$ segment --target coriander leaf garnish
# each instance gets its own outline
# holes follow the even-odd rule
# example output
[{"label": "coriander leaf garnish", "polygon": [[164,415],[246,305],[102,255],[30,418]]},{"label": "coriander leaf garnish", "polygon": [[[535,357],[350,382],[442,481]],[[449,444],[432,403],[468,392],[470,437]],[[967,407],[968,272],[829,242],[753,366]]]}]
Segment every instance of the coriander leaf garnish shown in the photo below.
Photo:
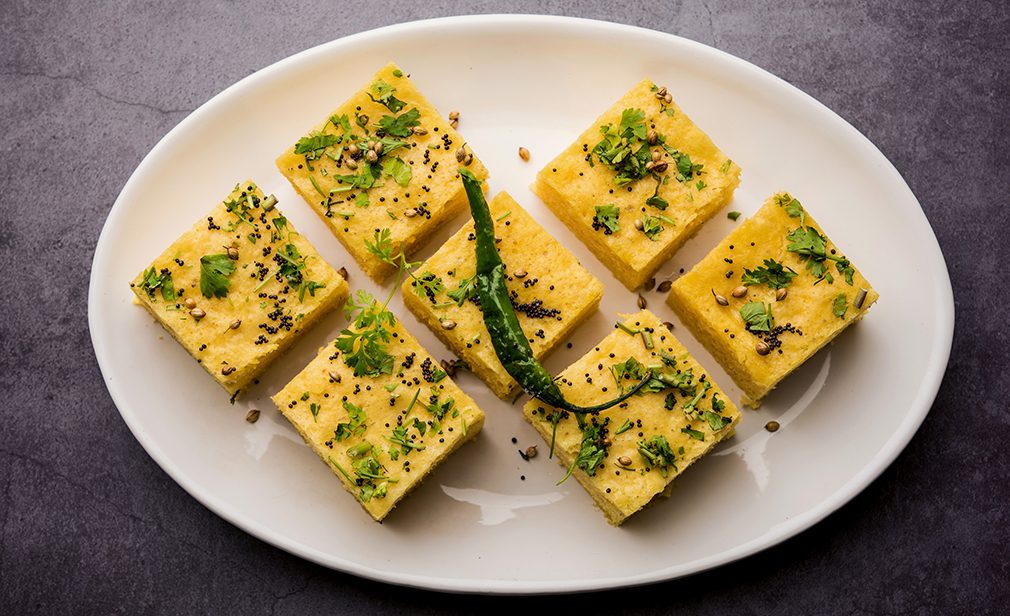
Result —
[{"label": "coriander leaf garnish", "polygon": [[652,241],[656,241],[656,239],[665,228],[661,223],[664,221],[672,225],[674,221],[667,217],[662,215],[652,216],[647,214],[643,214],[642,219],[642,227],[641,231]]},{"label": "coriander leaf garnish", "polygon": [[775,196],[775,200],[778,206],[785,208],[787,214],[791,217],[800,218],[800,226],[804,225],[805,221],[805,212],[800,202],[787,193],[780,193]]},{"label": "coriander leaf garnish", "polygon": [[573,460],[565,475],[558,483],[559,485],[568,479],[576,467],[580,468],[590,476],[595,476],[596,472],[606,455],[606,447],[604,443],[603,427],[593,421],[586,422],[581,415],[576,414],[576,418],[579,422],[582,433],[582,438],[579,451]]},{"label": "coriander leaf garnish", "polygon": [[847,309],[847,300],[845,294],[838,294],[833,301],[833,314],[840,319],[844,319]]},{"label": "coriander leaf garnish", "polygon": [[711,382],[707,380],[702,382],[703,386],[701,390],[696,393],[692,398],[684,403],[682,409],[686,416],[693,419],[698,413],[697,405],[703,397],[704,397],[711,387]]},{"label": "coriander leaf garnish", "polygon": [[340,138],[336,134],[320,133],[316,133],[305,136],[299,139],[295,146],[295,154],[312,155],[315,157],[325,149],[339,142]]},{"label": "coriander leaf garnish", "polygon": [[382,147],[382,156],[387,156],[392,152],[400,148],[406,148],[411,147],[409,142],[397,139],[387,136],[381,138]]},{"label": "coriander leaf garnish", "polygon": [[661,435],[655,435],[647,441],[643,439],[637,443],[639,453],[646,464],[651,467],[658,468],[664,478],[668,473],[668,467],[672,467],[677,470],[675,462],[675,455],[665,437]]},{"label": "coriander leaf garnish", "polygon": [[379,130],[385,135],[389,135],[397,137],[406,137],[412,134],[412,128],[419,125],[420,113],[417,108],[411,108],[410,110],[397,116],[384,115],[380,119],[378,123]]},{"label": "coriander leaf garnish", "polygon": [[407,186],[412,178],[412,174],[410,166],[404,162],[401,158],[397,157],[385,158],[383,162],[382,173],[391,177],[401,186]]},{"label": "coriander leaf garnish", "polygon": [[592,220],[592,229],[597,230],[602,229],[605,235],[609,235],[617,232],[620,228],[619,222],[620,210],[616,205],[610,204],[595,206],[595,215]]},{"label": "coriander leaf garnish", "polygon": [[274,260],[280,265],[277,276],[284,279],[291,288],[297,289],[299,302],[303,302],[306,291],[313,297],[317,289],[326,287],[321,283],[305,279],[304,271],[308,257],[301,256],[295,244],[289,243],[282,249],[277,249]]},{"label": "coriander leaf garnish", "polygon": [[717,432],[721,430],[731,423],[731,419],[723,416],[712,411],[704,411],[702,414],[702,418],[708,422],[709,426],[713,432]]},{"label": "coriander leaf garnish", "polygon": [[402,426],[395,426],[392,430],[392,435],[385,438],[389,441],[400,446],[400,450],[404,455],[408,454],[415,449],[419,451],[424,450],[427,446],[415,443],[410,439],[406,428]]},{"label": "coriander leaf garnish", "polygon": [[427,297],[433,305],[436,300],[436,296],[445,290],[444,284],[441,278],[430,272],[425,272],[420,275],[415,277],[412,282],[412,286],[416,294],[421,297]]},{"label": "coriander leaf garnish", "polygon": [[664,147],[673,159],[676,165],[677,172],[676,179],[682,183],[686,182],[692,178],[701,174],[704,165],[694,163],[689,155],[678,150],[669,147],[664,144]]},{"label": "coriander leaf garnish", "polygon": [[353,467],[360,490],[359,495],[362,501],[366,502],[374,498],[384,498],[388,492],[388,483],[397,483],[384,474],[386,470],[376,458],[374,449],[369,445],[372,453],[366,457],[362,457],[353,463]]},{"label": "coriander leaf garnish", "polygon": [[701,441],[705,441],[704,433],[700,431],[691,428],[687,426],[681,428],[681,432],[687,435],[691,438],[695,440]]},{"label": "coriander leaf garnish", "polygon": [[407,104],[393,96],[395,88],[380,78],[372,84],[368,96],[372,101],[383,105],[389,109],[392,113],[397,113]]},{"label": "coriander leaf garnish", "polygon": [[694,395],[696,387],[693,381],[693,373],[691,369],[684,371],[670,369],[663,365],[654,365],[646,366],[634,357],[629,357],[626,361],[612,365],[610,370],[615,382],[622,392],[625,390],[625,381],[629,381],[632,386],[645,378],[646,374],[650,374],[651,379],[638,391],[638,395],[663,391],[671,388],[679,390],[682,395]]},{"label": "coriander leaf garnish", "polygon": [[735,221],[738,220],[741,215],[741,212],[737,211],[731,211],[727,213],[727,218],[731,220],[731,221]]},{"label": "coriander leaf garnish", "polygon": [[656,209],[665,210],[669,206],[669,202],[661,197],[657,193],[652,196],[646,200],[646,204],[658,208]]},{"label": "coriander leaf garnish", "polygon": [[394,359],[387,349],[391,336],[391,328],[395,326],[396,321],[394,315],[376,301],[373,296],[364,290],[359,290],[356,295],[349,297],[343,309],[354,327],[345,328],[334,342],[334,346],[341,351],[346,365],[353,368],[355,376],[377,376],[381,374],[392,374]]},{"label": "coriander leaf garnish", "polygon": [[769,332],[774,326],[774,320],[771,305],[760,302],[751,301],[746,303],[741,307],[739,312],[746,324],[746,328],[752,332]]},{"label": "coriander leaf garnish", "polygon": [[462,306],[465,302],[471,298],[477,297],[476,276],[474,275],[460,280],[456,289],[447,292],[448,297],[454,301],[458,306]]},{"label": "coriander leaf garnish", "polygon": [[704,411],[701,418],[708,422],[710,429],[714,432],[720,431],[732,422],[730,418],[722,416],[720,413],[725,409],[725,402],[719,399],[717,393],[714,393],[711,400],[711,411]]},{"label": "coriander leaf garnish", "polygon": [[790,231],[786,238],[790,243],[786,248],[791,252],[797,253],[806,263],[806,267],[819,281],[823,279],[832,285],[833,277],[827,270],[826,261],[830,260],[835,262],[837,272],[842,275],[849,285],[853,284],[854,270],[846,257],[834,254],[830,254],[827,250],[827,238],[810,226],[802,227],[802,226]]},{"label": "coriander leaf garnish", "polygon": [[[655,207],[660,210],[666,210],[669,206],[669,202],[659,196],[659,189],[664,183],[664,181],[657,178],[657,183],[653,195],[646,200],[646,204]],[[666,181],[668,178],[664,178]]]},{"label": "coriander leaf garnish", "polygon": [[367,429],[366,420],[366,414],[362,408],[347,401],[343,401],[343,407],[346,412],[347,410],[349,421],[338,423],[334,433],[334,437],[337,442],[342,441],[353,435],[363,435]]},{"label": "coriander leaf garnish", "polygon": [[[630,385],[635,385],[646,375],[646,367],[634,357],[629,357],[626,361],[612,365],[610,370],[616,384],[622,392],[625,390],[625,381],[630,381]],[[641,393],[650,386],[648,385],[638,392]]]},{"label": "coriander leaf garnish", "polygon": [[614,431],[614,436],[619,435],[626,431],[631,429],[634,425],[632,421],[626,418],[619,428]]},{"label": "coriander leaf garnish", "polygon": [[[380,171],[377,165],[371,165],[366,163],[360,166],[360,171],[356,174],[333,174],[332,177],[347,185],[341,188],[332,190],[331,193],[335,192],[357,189],[367,190],[373,186],[376,180],[380,175]],[[318,184],[316,187],[319,190]]]},{"label": "coriander leaf garnish", "polygon": [[763,265],[753,270],[746,269],[742,277],[742,283],[747,286],[766,284],[769,288],[776,289],[784,288],[788,286],[790,282],[797,274],[794,270],[777,262],[773,259],[765,259]]},{"label": "coriander leaf garnish", "polygon": [[141,286],[147,293],[149,298],[153,299],[155,291],[160,288],[163,299],[168,302],[174,302],[177,298],[171,272],[166,268],[162,268],[159,273],[153,265],[150,269],[144,272],[143,280]]},{"label": "coriander leaf garnish", "polygon": [[[441,399],[437,389],[432,386],[427,405],[422,404],[435,418],[437,421],[441,421],[449,412],[453,410],[455,403],[453,398]],[[442,379],[446,375],[442,372]]]},{"label": "coriander leaf garnish", "polygon": [[644,177],[648,171],[645,164],[652,160],[649,145],[645,141],[647,137],[647,131],[644,112],[640,109],[628,108],[623,111],[619,126],[615,129],[610,123],[599,127],[603,139],[593,147],[592,153],[616,172],[615,183],[620,186]]},{"label": "coriander leaf garnish", "polygon": [[201,293],[207,298],[215,297],[222,298],[227,296],[230,284],[229,277],[235,270],[235,261],[229,258],[227,253],[207,255],[200,258],[200,285]]},{"label": "coriander leaf garnish", "polygon": [[394,254],[394,248],[390,229],[384,228],[380,230],[376,230],[372,241],[365,239],[366,250],[384,262],[391,265],[396,265]]}]

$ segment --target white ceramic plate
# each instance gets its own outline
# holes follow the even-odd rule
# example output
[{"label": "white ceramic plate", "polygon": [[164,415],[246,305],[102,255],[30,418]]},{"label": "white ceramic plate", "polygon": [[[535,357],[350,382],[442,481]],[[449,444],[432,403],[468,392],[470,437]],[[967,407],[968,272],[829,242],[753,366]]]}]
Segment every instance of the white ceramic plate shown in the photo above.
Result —
[{"label": "white ceramic plate", "polygon": [[[595,21],[523,16],[483,16],[410,23],[367,32],[310,49],[249,76],[209,101],[173,129],[140,164],[113,207],[98,244],[91,279],[89,314],[93,343],[110,392],[131,430],[157,463],[199,501],[229,521],[278,547],[330,567],[378,580],[436,589],[500,593],[577,591],[643,583],[686,575],[746,556],[800,532],[844,504],[879,474],[906,445],[930,409],[948,358],[953,328],[953,297],[943,256],[916,199],[894,168],[865,137],[817,101],[757,67],[709,47],[663,33]],[[238,181],[250,177],[278,196],[285,212],[332,264],[349,266],[352,286],[377,290],[273,166],[274,157],[369,79],[389,59],[399,63],[441,111],[460,110],[460,130],[491,171],[491,191],[507,190],[580,259],[607,287],[600,311],[546,364],[553,372],[565,367],[609,331],[617,313],[634,311],[636,301],[528,190],[536,171],[643,75],[668,86],[681,105],[743,169],[743,181],[730,208],[751,214],[771,192],[786,188],[799,197],[883,296],[864,321],[790,377],[757,412],[746,413],[736,437],[678,479],[672,497],[638,514],[620,529],[610,528],[576,481],[555,486],[564,471],[545,455],[524,463],[510,438],[521,446],[541,442],[515,407],[498,400],[469,373],[457,379],[487,413],[486,429],[408,497],[383,525],[372,523],[268,400],[344,323],[336,313],[307,334],[245,399],[231,407],[227,396],[143,310],[131,304],[128,281]],[[735,225],[720,214],[662,270],[664,276],[692,266]],[[677,324],[676,334],[734,398],[740,391],[674,317],[658,293],[647,293],[651,309]],[[404,310],[397,297],[393,308],[435,355],[449,357],[448,351]],[[428,244],[426,255],[464,221],[460,220]],[[265,410],[254,426],[242,420],[250,407]],[[762,428],[772,418],[783,425],[773,436]],[[533,152],[528,164],[515,154],[521,144]]]}]

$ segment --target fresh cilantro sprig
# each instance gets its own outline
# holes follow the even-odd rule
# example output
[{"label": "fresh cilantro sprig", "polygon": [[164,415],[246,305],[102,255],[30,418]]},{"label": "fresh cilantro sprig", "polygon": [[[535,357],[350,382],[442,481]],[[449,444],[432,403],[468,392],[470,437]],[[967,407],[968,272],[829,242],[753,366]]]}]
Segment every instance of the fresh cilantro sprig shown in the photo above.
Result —
[{"label": "fresh cilantro sprig", "polygon": [[394,113],[398,113],[406,104],[405,102],[392,95],[395,90],[393,86],[381,79],[379,79],[372,84],[368,93],[369,98],[374,102],[381,104]]},{"label": "fresh cilantro sprig", "polygon": [[774,326],[774,318],[772,312],[771,304],[767,304],[760,302],[751,301],[746,303],[740,308],[739,312],[746,324],[746,328],[752,332],[770,332]]},{"label": "fresh cilantro sprig", "polygon": [[757,267],[754,270],[746,269],[742,277],[742,283],[747,286],[766,284],[769,288],[778,289],[787,287],[791,281],[797,274],[793,269],[783,265],[772,259],[765,259],[762,266]]},{"label": "fresh cilantro sprig", "polygon": [[604,235],[610,235],[619,231],[620,227],[619,221],[620,213],[619,207],[613,204],[606,204],[595,207],[595,214],[592,220],[592,228],[595,230],[603,230]]},{"label": "fresh cilantro sprig", "polygon": [[[400,446],[400,450],[404,455],[409,454],[412,450],[416,450],[420,451],[426,449],[425,445],[418,444],[411,440],[408,435],[407,428],[400,426],[395,426],[392,430],[392,435],[385,438],[390,442]],[[392,454],[398,450],[391,450]]]},{"label": "fresh cilantro sprig", "polygon": [[663,215],[652,216],[647,214],[643,214],[642,219],[642,231],[650,240],[655,241],[665,228],[662,223],[665,222],[674,225],[674,221]]},{"label": "fresh cilantro sprig", "polygon": [[730,418],[720,415],[725,408],[725,402],[717,398],[718,394],[714,393],[711,400],[711,410],[702,412],[702,418],[708,422],[710,429],[714,432],[718,432],[733,422]]},{"label": "fresh cilantro sprig", "polygon": [[645,121],[645,114],[641,109],[628,108],[623,110],[620,122],[616,128],[611,124],[606,124],[600,127],[602,138],[593,148],[592,152],[598,159],[616,172],[614,183],[622,186],[645,176],[648,172],[646,165],[651,159],[651,151],[647,141],[647,129]]},{"label": "fresh cilantro sprig", "polygon": [[430,302],[434,304],[437,296],[445,290],[444,283],[440,277],[430,272],[425,272],[420,275],[413,278],[412,285],[415,293],[420,297],[427,297]]},{"label": "fresh cilantro sprig", "polygon": [[477,297],[478,293],[476,286],[476,275],[460,279],[456,289],[447,292],[448,297],[454,301],[457,306],[461,306],[468,300],[472,298]]},{"label": "fresh cilantro sprig", "polygon": [[345,364],[352,368],[355,376],[377,376],[383,374],[392,374],[394,359],[388,352],[388,347],[396,321],[394,315],[386,309],[386,304],[379,304],[371,294],[364,290],[360,290],[348,299],[344,307],[345,314],[352,325],[342,330],[333,345],[342,353]]},{"label": "fresh cilantro sprig", "polygon": [[171,272],[166,268],[162,268],[159,273],[153,265],[150,269],[145,271],[141,286],[147,293],[149,298],[153,299],[156,290],[160,288],[162,297],[167,302],[174,302],[177,297]]},{"label": "fresh cilantro sprig", "polygon": [[786,213],[791,217],[799,218],[801,226],[805,224],[805,212],[800,202],[788,193],[780,193],[775,196],[775,201],[778,206],[785,208]]},{"label": "fresh cilantro sprig", "polygon": [[702,389],[696,393],[690,400],[685,401],[682,408],[685,415],[692,419],[697,416],[698,412],[697,405],[704,397],[711,388],[711,382],[707,380],[702,382]]},{"label": "fresh cilantro sprig", "polygon": [[835,297],[832,310],[834,315],[840,319],[844,319],[847,311],[847,299],[845,294],[840,294]]},{"label": "fresh cilantro sprig", "polygon": [[230,284],[229,276],[236,270],[235,261],[230,258],[226,252],[221,254],[205,255],[200,259],[200,285],[201,293],[207,298],[223,298],[227,296]]},{"label": "fresh cilantro sprig", "polygon": [[284,279],[290,287],[298,290],[299,303],[303,301],[306,291],[313,298],[317,289],[325,288],[325,284],[306,279],[304,273],[307,257],[301,255],[294,243],[287,243],[284,249],[278,249],[275,254],[279,257],[280,263],[279,269],[275,275]]},{"label": "fresh cilantro sprig", "polygon": [[669,466],[676,470],[676,457],[667,440],[663,435],[656,435],[647,440],[640,440],[637,444],[639,453],[647,465],[659,469],[663,477],[667,476]]},{"label": "fresh cilantro sprig", "polygon": [[407,137],[413,133],[412,129],[420,124],[420,113],[416,107],[396,116],[385,115],[380,118],[377,127],[382,134],[397,137]]},{"label": "fresh cilantro sprig", "polygon": [[582,433],[582,438],[579,451],[573,460],[564,477],[559,481],[558,485],[566,481],[571,475],[576,467],[580,468],[590,476],[595,476],[597,470],[606,456],[606,447],[604,440],[603,427],[599,424],[584,420],[582,416],[577,414],[576,418],[579,422]]},{"label": "fresh cilantro sprig", "polygon": [[363,435],[367,429],[365,412],[362,408],[347,401],[343,401],[343,407],[348,414],[348,422],[339,422],[334,432],[334,437],[337,442],[342,441],[353,435]]},{"label": "fresh cilantro sprig", "polygon": [[827,238],[810,226],[801,226],[791,231],[787,236],[788,243],[787,250],[798,254],[806,263],[806,269],[819,280],[827,280],[828,284],[833,284],[833,277],[829,271],[827,261],[835,262],[836,271],[843,276],[848,285],[852,286],[854,271],[848,259],[843,256],[829,253],[827,249]]}]

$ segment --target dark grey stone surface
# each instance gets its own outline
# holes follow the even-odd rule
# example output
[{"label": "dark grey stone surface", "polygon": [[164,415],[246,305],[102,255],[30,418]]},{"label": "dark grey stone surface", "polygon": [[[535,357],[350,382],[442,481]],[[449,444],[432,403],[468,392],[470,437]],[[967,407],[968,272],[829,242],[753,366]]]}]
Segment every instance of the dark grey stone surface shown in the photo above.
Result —
[{"label": "dark grey stone surface", "polygon": [[[2,271],[0,466],[0,613],[443,613],[491,609],[723,614],[1006,614],[1010,609],[1010,521],[1007,517],[1010,427],[1009,295],[1002,268],[1008,259],[1010,172],[1010,12],[1004,2],[759,2],[743,6],[726,2],[544,2],[370,2],[347,6],[317,1],[311,8],[286,0],[254,2],[4,2],[0,3],[0,260]],[[327,570],[274,549],[211,514],[159,469],[130,434],[105,390],[91,347],[86,322],[86,295],[91,257],[101,227],[116,195],[144,154],[189,111],[241,77],[304,48],[372,27],[433,16],[492,11],[543,12],[616,20],[672,32],[718,47],[768,69],[812,94],[864,132],[894,162],[922,203],[944,250],[954,285],[958,314],[951,362],[934,408],[907,450],[860,496],[811,530],[759,555],[702,575],[646,588],[572,597],[497,599],[449,596],[381,585]]]}]

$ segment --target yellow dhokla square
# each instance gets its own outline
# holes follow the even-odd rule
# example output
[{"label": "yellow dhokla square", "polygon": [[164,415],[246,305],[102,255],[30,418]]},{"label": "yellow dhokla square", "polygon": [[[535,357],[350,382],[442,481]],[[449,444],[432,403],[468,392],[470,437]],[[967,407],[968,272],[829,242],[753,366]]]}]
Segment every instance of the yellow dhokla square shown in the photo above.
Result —
[{"label": "yellow dhokla square", "polygon": [[644,389],[627,401],[595,415],[578,416],[558,410],[535,399],[524,406],[524,416],[553,447],[555,458],[584,486],[611,524],[619,525],[667,489],[668,485],[684,470],[711,450],[717,443],[730,436],[741,414],[705,371],[652,312],[644,310],[627,318],[592,350],[559,375],[559,385],[567,401],[586,406],[602,403],[638,383],[650,369],[654,375]]},{"label": "yellow dhokla square", "polygon": [[644,79],[587,128],[581,136],[538,173],[533,190],[626,287],[633,290],[640,286],[721,208],[730,201],[739,181],[740,170],[676,104],[665,90]]},{"label": "yellow dhokla square", "polygon": [[457,215],[468,205],[457,170],[462,164],[483,180],[488,172],[463,139],[413,85],[408,76],[391,63],[379,71],[370,82],[277,159],[276,165],[297,191],[322,218],[371,279],[381,282],[396,270],[369,251],[366,242],[374,242],[376,233],[387,233],[396,253],[413,254],[440,225]]},{"label": "yellow dhokla square", "polygon": [[[576,258],[546,231],[507,193],[501,192],[489,204],[494,223],[498,250],[506,266],[507,282],[523,329],[537,358],[542,358],[555,348],[598,307],[602,294],[602,284],[578,262]],[[474,225],[472,219],[455,234],[404,283],[402,291],[406,307],[461,358],[500,398],[507,398],[517,391],[518,385],[501,364],[488,337],[474,283],[475,263]]]},{"label": "yellow dhokla square", "polygon": [[348,284],[293,227],[276,206],[275,197],[266,197],[252,181],[237,185],[225,199],[170,246],[130,283],[138,300],[226,390],[234,396],[267,367],[274,358],[317,320],[348,297]]},{"label": "yellow dhokla square", "polygon": [[438,363],[398,321],[390,329],[390,340],[384,351],[392,357],[391,370],[374,376],[356,375],[334,343],[324,347],[313,361],[273,398],[275,404],[348,490],[375,520],[380,521],[415,487],[460,445],[476,436],[483,426],[484,413],[439,367]]},{"label": "yellow dhokla square", "polygon": [[779,382],[850,325],[861,319],[878,297],[868,281],[852,265],[795,198],[784,192],[771,196],[754,216],[740,225],[688,273],[674,283],[667,301],[687,326],[745,392],[744,403],[755,407]]}]

